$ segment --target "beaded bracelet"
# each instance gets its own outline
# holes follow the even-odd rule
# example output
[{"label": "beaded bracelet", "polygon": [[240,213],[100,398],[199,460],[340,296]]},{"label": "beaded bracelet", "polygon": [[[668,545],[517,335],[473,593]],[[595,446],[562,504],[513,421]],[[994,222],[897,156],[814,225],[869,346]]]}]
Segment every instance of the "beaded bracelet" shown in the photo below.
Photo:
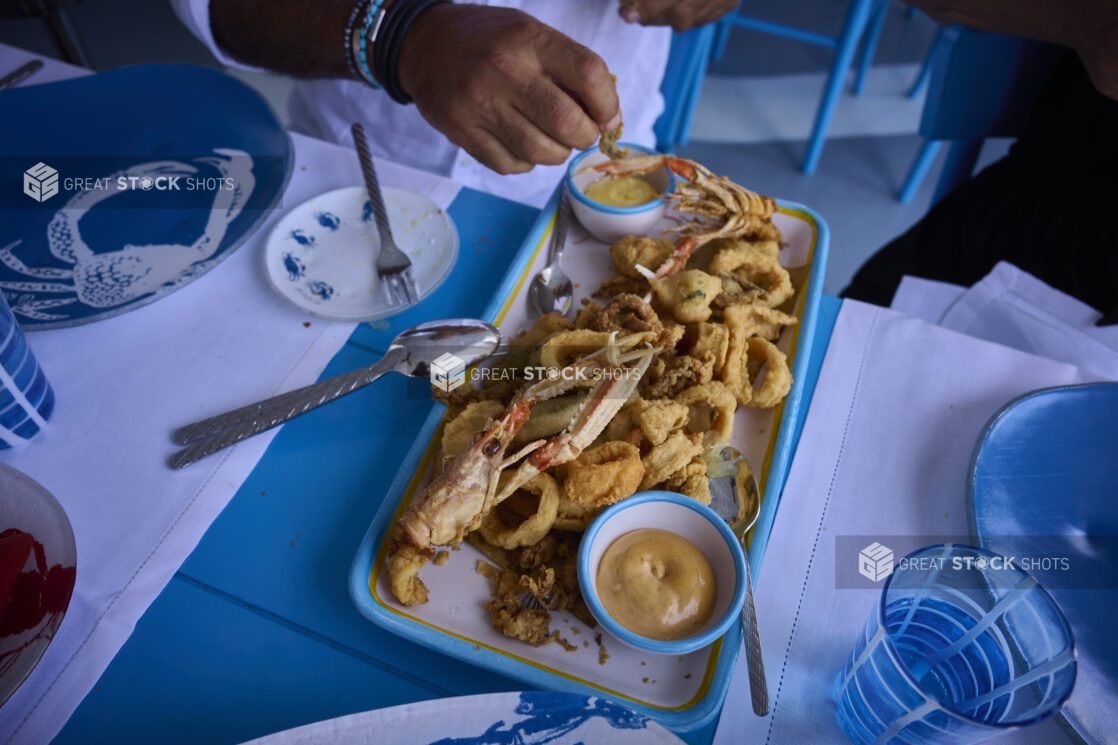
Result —
[{"label": "beaded bracelet", "polygon": [[[385,14],[383,7],[384,0],[360,0],[355,6],[346,29],[346,55],[352,76],[366,85],[375,89],[382,88],[369,63],[368,46],[376,41],[378,33]],[[362,18],[362,22],[357,25],[356,18]]]}]

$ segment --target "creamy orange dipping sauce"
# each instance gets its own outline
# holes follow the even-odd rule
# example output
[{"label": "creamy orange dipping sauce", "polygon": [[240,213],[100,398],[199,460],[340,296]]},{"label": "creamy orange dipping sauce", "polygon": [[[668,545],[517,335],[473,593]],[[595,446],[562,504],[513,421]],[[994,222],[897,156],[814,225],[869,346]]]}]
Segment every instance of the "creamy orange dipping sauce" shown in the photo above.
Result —
[{"label": "creamy orange dipping sauce", "polygon": [[588,185],[584,190],[584,194],[591,199],[605,205],[620,207],[630,207],[645,204],[658,198],[660,193],[647,181],[637,176],[623,176],[618,178],[609,177],[603,178]]},{"label": "creamy orange dipping sauce", "polygon": [[597,570],[596,587],[599,598],[607,613],[626,629],[645,637],[658,640],[673,640],[690,636],[701,628],[711,616],[716,596],[713,570],[703,553],[687,540],[673,533],[658,529],[639,529],[619,536],[604,552]]}]

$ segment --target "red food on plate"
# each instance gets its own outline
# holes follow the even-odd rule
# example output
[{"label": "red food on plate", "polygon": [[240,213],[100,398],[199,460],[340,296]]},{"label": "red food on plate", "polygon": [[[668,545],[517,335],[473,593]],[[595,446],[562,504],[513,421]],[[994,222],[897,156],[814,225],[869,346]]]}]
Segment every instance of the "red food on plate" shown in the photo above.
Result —
[{"label": "red food on plate", "polygon": [[9,529],[0,534],[0,620],[4,617],[21,573],[33,548],[34,540],[30,534],[16,529]]}]

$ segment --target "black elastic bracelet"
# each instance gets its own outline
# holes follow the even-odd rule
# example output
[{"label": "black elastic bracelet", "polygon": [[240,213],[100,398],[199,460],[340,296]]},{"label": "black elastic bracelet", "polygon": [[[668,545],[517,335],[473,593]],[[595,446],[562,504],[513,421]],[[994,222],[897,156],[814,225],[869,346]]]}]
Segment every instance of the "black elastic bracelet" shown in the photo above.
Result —
[{"label": "black elastic bracelet", "polygon": [[417,18],[433,5],[448,3],[451,0],[396,0],[386,12],[374,51],[376,68],[384,89],[392,99],[402,104],[412,103],[412,99],[402,87],[398,77],[398,61],[405,37]]}]

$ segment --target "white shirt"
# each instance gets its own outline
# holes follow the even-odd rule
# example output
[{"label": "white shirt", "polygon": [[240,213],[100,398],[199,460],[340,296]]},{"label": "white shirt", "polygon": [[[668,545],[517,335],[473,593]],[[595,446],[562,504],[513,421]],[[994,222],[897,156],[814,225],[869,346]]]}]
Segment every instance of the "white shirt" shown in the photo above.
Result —
[{"label": "white shirt", "polygon": [[[561,179],[566,166],[537,166],[529,173],[503,176],[487,169],[423,120],[415,105],[401,106],[381,91],[372,90],[350,79],[296,80],[288,108],[292,129],[338,143],[349,143],[351,123],[364,122],[374,155],[445,176],[469,187],[537,206],[542,205]],[[651,146],[656,143],[652,128],[664,105],[659,91],[666,67],[671,37],[671,29],[627,24],[619,18],[617,1],[605,0],[473,0],[478,4],[519,8],[598,53],[618,79],[618,92],[624,117],[624,141]],[[209,0],[170,0],[185,25],[208,46],[220,62],[231,67],[254,69],[234,60],[215,44],[209,21]]]}]

